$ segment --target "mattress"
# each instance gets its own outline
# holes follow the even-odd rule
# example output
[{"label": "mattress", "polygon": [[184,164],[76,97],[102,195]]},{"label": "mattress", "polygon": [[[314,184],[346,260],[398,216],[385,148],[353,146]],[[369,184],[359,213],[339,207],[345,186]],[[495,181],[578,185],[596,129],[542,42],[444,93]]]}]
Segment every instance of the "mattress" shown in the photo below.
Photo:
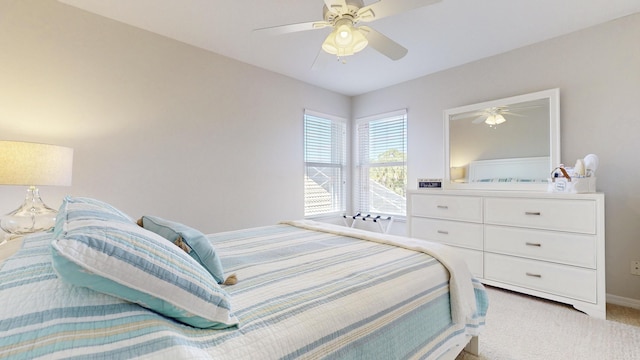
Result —
[{"label": "mattress", "polygon": [[221,330],[199,329],[175,321],[133,303],[88,289],[71,285],[58,278],[52,266],[50,247],[53,234],[45,233],[26,237],[20,250],[3,264],[0,270],[0,358],[25,359],[81,358],[86,359],[141,358],[204,359],[365,359],[436,358],[453,350],[457,354],[470,338],[479,334],[484,325],[488,302],[483,286],[441,245],[409,239],[302,221],[207,235],[221,256],[225,272],[237,274],[238,284],[223,287],[232,297],[232,309],[239,322],[239,326]]}]

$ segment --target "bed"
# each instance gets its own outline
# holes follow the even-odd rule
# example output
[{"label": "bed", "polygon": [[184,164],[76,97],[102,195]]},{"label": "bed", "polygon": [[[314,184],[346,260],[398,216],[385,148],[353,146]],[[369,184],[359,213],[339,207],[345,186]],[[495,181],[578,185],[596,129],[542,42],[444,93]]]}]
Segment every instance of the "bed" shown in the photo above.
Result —
[{"label": "bed", "polygon": [[[94,213],[74,222],[68,212],[60,211],[68,221],[60,220],[53,231],[26,236],[20,249],[0,266],[0,358],[25,359],[89,358],[98,359],[131,358],[212,359],[398,359],[403,358],[454,359],[470,341],[477,346],[477,337],[484,326],[488,300],[483,286],[471,276],[465,265],[445,245],[310,221],[293,221],[267,226],[206,235],[207,244],[212,245],[226,275],[235,274],[238,283],[231,285],[219,284],[213,291],[227,311],[216,315],[216,327],[191,320],[198,315],[197,304],[178,315],[165,309],[172,299],[165,299],[160,308],[150,300],[133,300],[113,289],[114,275],[121,271],[127,294],[135,287],[136,272],[110,263],[119,254],[99,240],[132,242],[143,236],[147,242],[124,252],[128,256],[144,248],[145,254],[168,255],[156,264],[170,268],[171,272],[202,272],[201,266],[186,251],[143,227],[126,222],[132,220],[122,213],[122,224]],[[76,269],[82,257],[94,250],[100,252],[98,264],[93,268]],[[65,243],[75,235],[85,243],[75,242],[74,255],[63,260]],[[169,283],[148,292],[169,290],[168,298],[182,290]],[[143,279],[138,290],[156,280]],[[123,236],[122,228],[137,234]],[[71,204],[74,199],[66,198],[63,206]],[[90,281],[77,279],[91,275]]]},{"label": "bed", "polygon": [[474,183],[478,183],[499,182],[504,183],[508,182],[529,183],[542,183],[546,184],[548,180],[550,170],[549,166],[550,162],[550,157],[528,157],[524,158],[510,158],[472,161],[469,165],[469,182]]}]

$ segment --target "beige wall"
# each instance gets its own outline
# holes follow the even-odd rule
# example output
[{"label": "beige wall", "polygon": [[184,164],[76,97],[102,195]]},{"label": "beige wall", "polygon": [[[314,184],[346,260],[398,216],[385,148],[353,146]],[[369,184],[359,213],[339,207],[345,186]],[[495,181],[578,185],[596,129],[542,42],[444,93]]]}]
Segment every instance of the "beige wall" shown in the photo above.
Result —
[{"label": "beige wall", "polygon": [[353,98],[352,114],[356,118],[403,107],[408,107],[409,125],[409,186],[414,189],[418,177],[442,177],[444,172],[443,133],[443,110],[449,108],[552,88],[560,88],[561,100],[561,160],[570,164],[590,153],[596,153],[601,159],[598,174],[598,190],[606,193],[606,231],[607,293],[640,301],[640,277],[629,274],[630,260],[640,260],[640,197],[638,189],[640,170],[637,159],[640,147],[640,13],[612,22],[411,81]]},{"label": "beige wall", "polygon": [[[52,0],[2,0],[0,6],[0,138],[50,143],[72,147],[75,151],[73,187],[69,188],[42,188],[44,201],[56,208],[66,193],[108,200],[134,217],[151,213],[185,222],[206,232],[275,223],[282,219],[303,217],[302,115],[305,108],[350,118],[350,98],[340,95],[67,6]],[[0,186],[0,212],[5,213],[20,205],[23,188]]]}]

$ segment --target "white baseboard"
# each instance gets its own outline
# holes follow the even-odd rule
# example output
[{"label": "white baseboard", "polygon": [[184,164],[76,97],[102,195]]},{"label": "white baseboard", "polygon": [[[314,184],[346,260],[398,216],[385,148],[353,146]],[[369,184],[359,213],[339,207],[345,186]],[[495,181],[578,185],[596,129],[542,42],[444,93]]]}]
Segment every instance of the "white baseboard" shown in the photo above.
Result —
[{"label": "white baseboard", "polygon": [[638,309],[640,309],[640,300],[629,298],[619,296],[610,294],[607,294],[606,299],[607,297],[607,303],[610,303],[616,305],[628,307]]}]

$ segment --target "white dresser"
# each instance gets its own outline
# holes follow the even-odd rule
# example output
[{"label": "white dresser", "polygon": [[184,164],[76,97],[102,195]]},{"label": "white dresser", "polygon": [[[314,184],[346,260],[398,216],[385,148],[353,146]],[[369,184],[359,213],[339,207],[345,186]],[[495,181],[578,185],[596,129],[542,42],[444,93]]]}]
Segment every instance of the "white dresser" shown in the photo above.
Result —
[{"label": "white dresser", "polygon": [[478,191],[466,190],[415,190],[408,193],[408,233],[411,237],[444,243],[453,246],[466,261],[472,273],[485,284],[507,289],[573,305],[577,309],[597,318],[606,318],[604,203],[604,194],[554,194],[541,192]]}]

